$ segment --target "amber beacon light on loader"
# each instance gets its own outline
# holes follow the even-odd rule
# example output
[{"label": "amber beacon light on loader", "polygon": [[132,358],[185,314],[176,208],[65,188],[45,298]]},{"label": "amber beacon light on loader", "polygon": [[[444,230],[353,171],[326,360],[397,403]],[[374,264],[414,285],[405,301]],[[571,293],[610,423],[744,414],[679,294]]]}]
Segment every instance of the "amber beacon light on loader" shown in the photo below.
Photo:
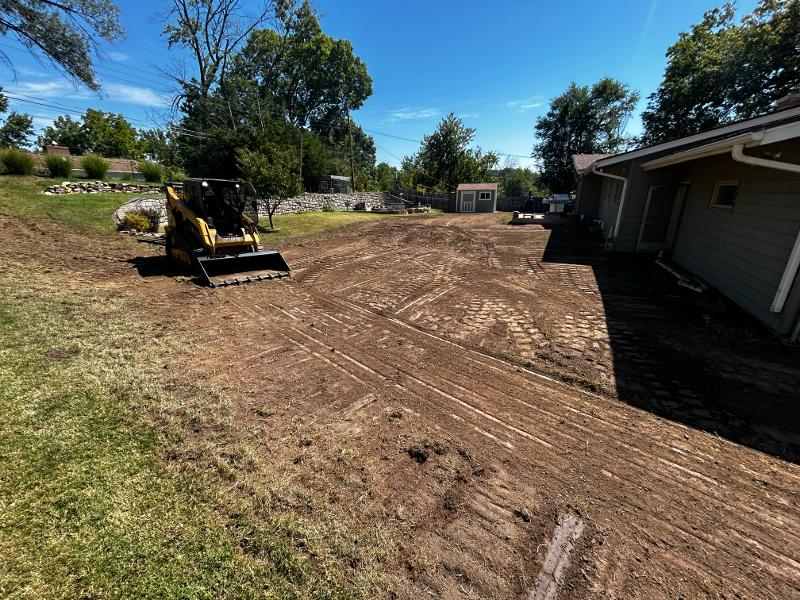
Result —
[{"label": "amber beacon light on loader", "polygon": [[230,180],[194,178],[179,183],[170,181],[165,184],[168,221],[165,231],[167,257],[198,276],[212,287],[289,277],[292,271],[278,251],[262,249],[257,229],[258,211],[256,196],[251,185]]}]

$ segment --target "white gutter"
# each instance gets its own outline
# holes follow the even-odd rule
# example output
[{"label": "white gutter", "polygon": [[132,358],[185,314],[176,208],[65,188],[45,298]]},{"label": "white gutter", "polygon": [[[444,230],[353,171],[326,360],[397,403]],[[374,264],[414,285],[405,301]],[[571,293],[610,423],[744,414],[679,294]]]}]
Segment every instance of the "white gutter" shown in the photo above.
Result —
[{"label": "white gutter", "polygon": [[596,161],[603,168],[622,162],[639,158],[669,150],[708,139],[729,134],[735,134],[737,130],[757,127],[762,125],[767,129],[771,123],[800,116],[800,107],[798,107],[776,112],[763,116],[721,127],[702,133],[659,144],[649,147],[618,154]]},{"label": "white gutter", "polygon": [[795,173],[800,173],[800,164],[790,163],[755,157],[743,153],[744,144],[738,143],[733,146],[731,150],[731,155],[734,161],[740,162],[745,164]]},{"label": "white gutter", "polygon": [[600,176],[622,181],[623,185],[620,196],[620,202],[612,235],[615,243],[616,237],[620,227],[626,196],[628,182],[628,178],[621,176],[612,174],[597,170],[596,164],[592,166],[592,173]]}]

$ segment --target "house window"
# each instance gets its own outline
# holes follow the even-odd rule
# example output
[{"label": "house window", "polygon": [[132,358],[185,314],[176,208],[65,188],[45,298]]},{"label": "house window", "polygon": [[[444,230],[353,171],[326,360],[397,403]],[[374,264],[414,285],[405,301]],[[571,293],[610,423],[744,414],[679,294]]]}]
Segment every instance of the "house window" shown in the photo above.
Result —
[{"label": "house window", "polygon": [[479,192],[479,200],[491,200],[491,192],[487,191],[483,191]]},{"label": "house window", "polygon": [[715,186],[710,205],[713,208],[728,210],[732,210],[739,188],[739,181],[718,181]]}]

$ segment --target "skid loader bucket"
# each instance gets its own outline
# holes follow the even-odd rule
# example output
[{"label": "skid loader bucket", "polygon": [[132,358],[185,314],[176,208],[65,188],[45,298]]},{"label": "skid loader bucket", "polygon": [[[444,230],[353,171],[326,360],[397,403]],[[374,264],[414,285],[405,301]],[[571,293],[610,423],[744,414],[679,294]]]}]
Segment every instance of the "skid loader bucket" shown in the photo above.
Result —
[{"label": "skid loader bucket", "polygon": [[211,287],[223,286],[265,280],[291,277],[291,270],[282,256],[279,252],[270,250],[218,256],[197,256],[200,274]]}]

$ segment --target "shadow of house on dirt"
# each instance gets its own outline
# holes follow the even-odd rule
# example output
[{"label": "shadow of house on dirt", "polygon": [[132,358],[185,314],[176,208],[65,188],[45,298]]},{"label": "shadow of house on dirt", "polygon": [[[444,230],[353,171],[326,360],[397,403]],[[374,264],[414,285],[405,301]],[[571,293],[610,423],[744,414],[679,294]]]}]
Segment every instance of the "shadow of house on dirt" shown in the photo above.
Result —
[{"label": "shadow of house on dirt", "polygon": [[618,398],[627,403],[663,417],[795,463],[800,461],[800,349],[777,340],[760,324],[733,305],[713,293],[699,294],[679,287],[671,276],[654,263],[654,256],[636,255],[612,257],[604,253],[598,239],[562,226],[552,226],[541,262],[591,267],[601,296],[613,360],[613,376]]}]

